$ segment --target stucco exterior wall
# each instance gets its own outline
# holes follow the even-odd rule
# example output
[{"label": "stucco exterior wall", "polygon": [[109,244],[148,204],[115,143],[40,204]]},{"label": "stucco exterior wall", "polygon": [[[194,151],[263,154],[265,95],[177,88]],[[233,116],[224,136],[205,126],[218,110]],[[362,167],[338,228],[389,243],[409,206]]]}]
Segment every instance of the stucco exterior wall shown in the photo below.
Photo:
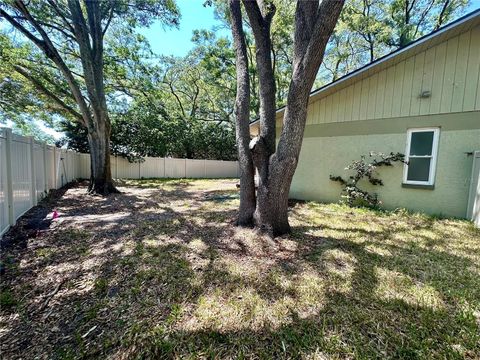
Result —
[{"label": "stucco exterior wall", "polygon": [[[472,157],[465,153],[480,149],[480,112],[476,112],[472,118],[478,117],[478,123],[471,122],[455,127],[462,115],[450,114],[449,118],[441,121],[437,164],[434,189],[415,189],[402,187],[403,164],[396,164],[392,167],[380,167],[377,174],[384,182],[384,186],[372,186],[366,182],[364,188],[376,192],[386,209],[404,208],[428,213],[462,218],[466,216],[472,164]],[[380,132],[373,128],[369,129],[371,124],[364,127],[363,131],[353,130],[347,135],[328,136],[328,130],[325,136],[308,136],[315,130],[307,127],[298,165],[292,184],[290,194],[292,198],[325,202],[336,202],[341,199],[341,185],[328,179],[330,175],[347,176],[345,168],[352,160],[359,159],[361,155],[368,155],[371,151],[387,153],[394,152],[405,152],[408,124],[403,124],[389,132],[387,128]],[[427,116],[424,121],[416,121],[417,127],[432,126],[432,116]]]}]

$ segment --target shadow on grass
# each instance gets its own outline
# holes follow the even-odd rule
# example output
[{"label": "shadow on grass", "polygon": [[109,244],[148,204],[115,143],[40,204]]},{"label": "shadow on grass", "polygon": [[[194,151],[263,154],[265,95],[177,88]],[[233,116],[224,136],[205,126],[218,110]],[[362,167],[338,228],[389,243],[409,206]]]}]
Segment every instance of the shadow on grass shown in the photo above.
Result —
[{"label": "shadow on grass", "polygon": [[[352,213],[339,209],[330,212],[307,208],[308,204],[296,204],[290,215],[295,219],[292,236],[273,241],[247,230],[232,227],[237,201],[233,190],[194,190],[183,185],[175,188],[144,189],[115,196],[115,202],[85,201],[78,207],[78,198],[65,199],[60,205],[65,219],[64,227],[55,230],[45,242],[45,248],[53,250],[51,254],[38,256],[38,246],[25,255],[25,262],[15,275],[9,274],[2,285],[21,299],[15,307],[2,310],[2,353],[9,357],[45,356],[52,358],[309,358],[456,358],[480,356],[479,314],[480,285],[477,260],[450,249],[448,240],[460,242],[449,231],[436,229],[441,224],[386,216],[368,220],[369,214]],[[45,307],[45,300],[57,283],[65,284]],[[311,219],[298,211],[312,211],[320,220]],[[469,243],[461,244],[470,246],[477,256],[479,248]],[[413,228],[426,231],[415,238]]]}]

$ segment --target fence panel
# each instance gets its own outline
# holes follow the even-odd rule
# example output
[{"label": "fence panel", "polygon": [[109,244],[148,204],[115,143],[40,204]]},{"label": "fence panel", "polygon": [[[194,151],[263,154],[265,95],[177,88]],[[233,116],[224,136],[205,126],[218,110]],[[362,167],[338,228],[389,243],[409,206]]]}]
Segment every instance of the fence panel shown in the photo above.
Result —
[{"label": "fence panel", "polygon": [[164,177],[165,171],[165,159],[163,158],[146,157],[144,162],[140,163],[140,178],[159,178]]},{"label": "fence panel", "polygon": [[56,149],[55,152],[56,174],[56,183],[58,188],[60,188],[64,186],[67,182],[66,181],[66,175],[67,171],[66,167],[67,165],[65,159],[65,151],[62,149]]},{"label": "fence panel", "polygon": [[206,160],[187,159],[189,160],[186,160],[186,177],[189,178],[202,178],[206,177],[206,166],[205,164],[207,160]]},{"label": "fence panel", "polygon": [[53,153],[54,152],[53,147],[47,145],[46,150],[46,158],[45,162],[46,170],[46,181],[47,191],[55,188],[55,171]]},{"label": "fence panel", "polygon": [[0,131],[0,235],[7,230],[9,226],[9,218],[8,211],[9,213],[7,194],[7,168],[6,147],[7,143],[6,136],[7,135]]},{"label": "fence panel", "polygon": [[89,154],[79,154],[80,156],[81,169],[80,174],[80,178],[86,179],[90,178],[90,159]]},{"label": "fence panel", "polygon": [[74,159],[73,152],[67,150],[65,155],[66,161],[66,168],[67,170],[65,175],[66,179],[66,183],[67,183],[71,182],[74,178],[74,165],[73,163]]},{"label": "fence panel", "polygon": [[[48,190],[59,188],[78,178],[88,179],[90,175],[90,159],[89,155],[45,145],[45,144],[33,141],[31,137],[25,137],[13,134],[10,129],[0,129],[0,235],[4,233],[15,221],[45,196]],[[146,178],[205,178],[238,177],[238,163],[234,161],[225,161],[147,157],[143,163],[129,163],[127,159],[111,156],[111,169],[113,178],[129,178],[133,179]]]},{"label": "fence panel", "polygon": [[205,178],[230,178],[237,177],[237,166],[238,168],[237,162],[227,161],[210,160],[206,162],[206,169]]},{"label": "fence panel", "polygon": [[117,157],[116,158],[116,168],[117,178],[123,178],[136,179],[140,178],[140,168],[139,163],[131,163],[127,160],[123,158]]},{"label": "fence panel", "polygon": [[34,156],[35,180],[35,191],[36,199],[39,200],[46,196],[45,189],[45,171],[44,148],[43,143],[34,142],[33,146],[35,147],[33,152]]},{"label": "fence panel", "polygon": [[186,159],[166,158],[165,161],[165,178],[185,178],[186,176]]},{"label": "fence panel", "polygon": [[31,167],[30,144],[29,139],[16,135],[12,135],[12,149],[11,153],[12,173],[13,203],[15,220],[17,219],[27,211],[33,205],[32,192],[32,180]]}]

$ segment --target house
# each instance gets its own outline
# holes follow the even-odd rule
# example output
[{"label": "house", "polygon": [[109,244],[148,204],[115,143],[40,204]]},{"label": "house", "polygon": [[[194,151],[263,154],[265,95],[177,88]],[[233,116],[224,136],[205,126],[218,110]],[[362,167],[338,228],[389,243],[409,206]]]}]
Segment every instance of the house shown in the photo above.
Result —
[{"label": "house", "polygon": [[[478,182],[480,161],[480,143],[480,9],[438,30],[311,93],[302,149],[290,192],[292,198],[325,202],[337,202],[341,197],[341,185],[330,180],[329,175],[345,175],[347,165],[372,151],[386,153],[405,153],[408,165],[398,164],[377,169],[384,186],[371,186],[367,183],[364,188],[378,194],[385,209],[403,208],[444,216],[480,218],[480,186]],[[277,139],[281,130],[284,107],[277,110]],[[250,126],[252,136],[258,135],[259,123],[257,119]]]}]

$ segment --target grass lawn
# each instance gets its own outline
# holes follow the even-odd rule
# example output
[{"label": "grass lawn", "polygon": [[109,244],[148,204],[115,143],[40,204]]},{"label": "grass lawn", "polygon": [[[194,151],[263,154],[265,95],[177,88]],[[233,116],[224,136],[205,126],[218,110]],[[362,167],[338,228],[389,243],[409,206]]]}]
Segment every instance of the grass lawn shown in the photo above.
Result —
[{"label": "grass lawn", "polygon": [[[232,226],[239,200],[234,180],[145,180],[125,182],[120,190],[124,193],[105,198],[84,196],[85,186],[72,187],[58,199],[42,204],[44,213],[56,208],[61,216],[44,230],[27,232],[28,239],[16,228],[17,245],[5,248],[1,253],[5,271],[1,283],[0,342],[2,358],[74,358],[151,359],[155,358],[354,359],[388,358],[405,359],[480,359],[480,232],[467,221],[433,218],[416,214],[380,212],[314,203],[297,203],[290,208],[292,235],[271,240],[248,229],[239,229]],[[28,227],[28,215],[21,226]]]}]

